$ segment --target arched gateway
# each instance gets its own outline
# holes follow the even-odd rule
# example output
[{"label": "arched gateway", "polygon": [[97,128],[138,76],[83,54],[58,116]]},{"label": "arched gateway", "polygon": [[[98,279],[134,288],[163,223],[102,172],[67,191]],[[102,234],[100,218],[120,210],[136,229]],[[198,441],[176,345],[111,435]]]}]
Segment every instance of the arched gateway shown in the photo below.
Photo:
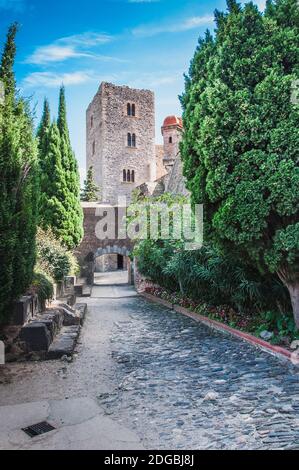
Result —
[{"label": "arched gateway", "polygon": [[[123,269],[128,269],[129,282],[131,282],[132,276],[132,265],[130,259],[133,247],[132,240],[121,238],[119,234],[118,222],[123,215],[124,208],[120,207],[102,204],[103,203],[82,203],[84,218],[84,236],[82,241],[76,252],[79,262],[81,268],[82,276],[86,277],[89,284],[93,284],[94,280],[94,272],[99,271]],[[103,227],[103,221],[107,220],[107,214],[109,214],[109,220],[114,222],[114,227],[107,227],[107,235],[100,234],[99,226]],[[111,236],[112,232],[114,236]]]}]

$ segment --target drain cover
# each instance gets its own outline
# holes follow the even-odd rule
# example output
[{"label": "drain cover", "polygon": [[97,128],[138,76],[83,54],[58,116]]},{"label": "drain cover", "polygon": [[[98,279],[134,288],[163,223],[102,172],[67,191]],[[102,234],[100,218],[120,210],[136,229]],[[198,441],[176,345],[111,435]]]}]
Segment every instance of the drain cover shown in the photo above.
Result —
[{"label": "drain cover", "polygon": [[48,423],[46,422],[42,422],[21,430],[26,433],[26,434],[32,438],[37,436],[45,434],[54,430],[56,429]]}]

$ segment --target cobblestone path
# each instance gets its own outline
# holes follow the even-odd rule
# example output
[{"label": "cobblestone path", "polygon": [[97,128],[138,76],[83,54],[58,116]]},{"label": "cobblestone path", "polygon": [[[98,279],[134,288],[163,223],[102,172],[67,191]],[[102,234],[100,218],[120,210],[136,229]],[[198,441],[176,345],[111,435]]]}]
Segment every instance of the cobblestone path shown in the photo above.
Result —
[{"label": "cobblestone path", "polygon": [[[191,319],[138,297],[129,297],[135,293],[127,287],[96,286],[93,291],[93,298],[87,300],[89,310],[74,360],[71,364],[59,361],[7,365],[0,376],[0,425],[1,421],[1,408],[7,414],[6,405],[16,406],[16,412],[11,412],[11,419],[20,414],[18,406],[43,401],[59,400],[63,407],[73,407],[68,420],[78,421],[76,399],[96,403],[103,418],[97,432],[88,421],[78,442],[79,449],[83,438],[86,442],[86,431],[93,436],[105,434],[104,420],[109,419],[141,440],[141,445],[148,449],[299,449],[299,369],[279,361],[271,356],[237,339],[215,332]],[[68,448],[65,438],[69,431],[62,427],[58,432],[56,444],[43,441],[43,445],[53,449]],[[113,449],[117,439],[116,432],[110,433],[109,449]],[[13,440],[15,447],[19,445],[19,440]],[[126,450],[131,443],[123,443]],[[63,414],[58,424],[65,421]],[[89,444],[93,450],[95,442]]]},{"label": "cobblestone path", "polygon": [[113,362],[110,379],[115,385],[113,392],[101,394],[97,399],[107,413],[122,423],[129,424],[142,439],[145,446],[149,448],[172,449],[299,449],[299,370],[282,362],[236,339],[221,334],[163,307],[137,299],[122,299],[120,307],[129,313],[128,317],[114,323],[110,337]]}]

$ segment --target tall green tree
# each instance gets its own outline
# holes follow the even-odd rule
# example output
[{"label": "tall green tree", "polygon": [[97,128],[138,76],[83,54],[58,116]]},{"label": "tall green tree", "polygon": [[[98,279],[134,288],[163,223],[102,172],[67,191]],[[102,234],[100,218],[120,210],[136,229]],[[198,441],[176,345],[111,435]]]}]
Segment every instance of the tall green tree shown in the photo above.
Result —
[{"label": "tall green tree", "polygon": [[[41,156],[47,153],[49,141],[49,135],[51,124],[51,116],[49,103],[47,99],[44,100],[43,112],[40,124],[38,128],[37,133],[39,153]],[[42,158],[40,158],[40,163],[42,169]]]},{"label": "tall green tree", "polygon": [[99,188],[96,184],[94,180],[94,176],[93,167],[90,167],[87,173],[87,178],[84,182],[84,187],[81,194],[81,200],[84,202],[94,202],[98,200]]},{"label": "tall green tree", "polygon": [[17,95],[15,78],[13,68],[15,60],[16,50],[15,38],[17,33],[17,25],[13,24],[9,29],[1,60],[0,71],[0,79],[4,87],[4,101],[0,103],[0,234],[0,281],[2,288],[0,294],[0,318],[3,320],[7,318],[11,309],[11,303],[28,288],[32,280],[35,261],[35,238],[38,214],[38,197],[39,191],[37,165],[37,153],[36,142],[33,135],[33,125],[28,103]]},{"label": "tall green tree", "polygon": [[57,237],[67,248],[72,249],[80,244],[83,233],[83,217],[80,202],[80,185],[78,168],[76,159],[71,146],[67,121],[66,110],[65,91],[63,86],[60,91],[59,102],[59,110],[57,124],[51,124],[50,110],[48,101],[45,100],[42,118],[37,133],[39,140],[39,162],[41,177],[41,191],[42,195],[40,205],[40,224],[45,229],[51,228]]},{"label": "tall green tree", "polygon": [[69,203],[69,192],[66,181],[66,175],[62,166],[61,145],[61,137],[57,125],[54,121],[50,127],[48,139],[47,153],[42,155],[43,161],[43,166],[44,170],[41,176],[43,190],[40,200],[40,225],[45,229],[51,229],[55,235],[67,245],[69,234],[68,205]]},{"label": "tall green tree", "polygon": [[299,107],[291,102],[292,84],[299,76],[299,14],[297,0],[279,0],[275,3],[269,2],[264,16],[251,2],[243,8],[234,0],[229,0],[227,14],[216,13],[216,31],[214,40],[200,42],[192,63],[183,98],[185,135],[181,149],[188,186],[196,203],[204,203],[206,236],[222,249],[256,265],[265,276],[269,271],[277,274],[290,293],[296,325],[299,329],[299,174],[298,159],[299,137]]},{"label": "tall green tree", "polygon": [[66,224],[69,227],[67,236],[64,237],[64,241],[69,248],[73,248],[79,245],[83,235],[83,214],[80,202],[80,179],[77,162],[71,145],[67,120],[67,115],[65,93],[63,85],[60,90],[58,117],[57,124],[60,135],[61,143],[61,154],[63,171],[65,172],[68,191],[68,197],[66,202],[66,206],[68,211],[68,224],[66,220]]}]

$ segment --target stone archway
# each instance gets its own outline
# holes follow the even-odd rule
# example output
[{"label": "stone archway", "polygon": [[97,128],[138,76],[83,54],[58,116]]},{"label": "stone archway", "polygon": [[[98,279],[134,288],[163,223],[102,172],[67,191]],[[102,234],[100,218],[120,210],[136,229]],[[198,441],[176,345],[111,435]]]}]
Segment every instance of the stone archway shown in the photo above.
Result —
[{"label": "stone archway", "polygon": [[[119,210],[123,211],[123,207],[113,207],[99,203],[82,203],[82,206],[84,214],[84,236],[80,245],[76,250],[75,255],[76,253],[81,269],[81,276],[87,279],[87,283],[92,285],[94,281],[95,259],[104,255],[115,254],[129,258],[132,252],[134,244],[131,240],[118,237],[117,229],[114,238],[107,238],[102,240],[97,237],[96,230],[97,223],[103,218],[103,215],[98,215],[104,213],[106,209],[109,211],[114,210],[115,216],[116,227],[118,226]],[[132,265],[129,261],[129,276],[133,269]]]},{"label": "stone archway", "polygon": [[127,247],[123,246],[113,245],[109,245],[107,246],[98,248],[94,254],[95,259],[96,258],[104,255],[115,254],[128,257],[131,255],[131,252]]},{"label": "stone archway", "polygon": [[[127,279],[129,284],[133,284],[133,266],[130,258],[131,250],[127,247],[115,244],[97,248],[93,256],[94,261],[93,268],[93,280],[96,285],[95,279],[100,279],[98,278],[107,275],[111,274],[115,280],[113,273],[122,272],[127,274]],[[116,277],[118,279],[123,279],[123,275],[119,278],[117,274]]]}]

